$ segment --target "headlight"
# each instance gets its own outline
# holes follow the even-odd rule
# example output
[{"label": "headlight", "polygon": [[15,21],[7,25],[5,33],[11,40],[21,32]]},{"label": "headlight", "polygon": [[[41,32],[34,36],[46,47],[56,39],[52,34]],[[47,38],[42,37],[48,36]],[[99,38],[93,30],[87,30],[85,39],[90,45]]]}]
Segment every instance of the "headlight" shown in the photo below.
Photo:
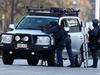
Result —
[{"label": "headlight", "polygon": [[21,39],[20,36],[15,36],[15,40],[18,41]]},{"label": "headlight", "polygon": [[51,37],[51,45],[54,45],[55,43],[55,41],[53,37]]},{"label": "headlight", "polygon": [[22,39],[27,42],[29,39],[29,38],[30,37],[26,36]]},{"label": "headlight", "polygon": [[36,45],[49,45],[50,43],[50,38],[47,36],[37,36],[37,40]]},{"label": "headlight", "polygon": [[1,43],[11,43],[12,41],[12,35],[3,34],[1,37]]}]

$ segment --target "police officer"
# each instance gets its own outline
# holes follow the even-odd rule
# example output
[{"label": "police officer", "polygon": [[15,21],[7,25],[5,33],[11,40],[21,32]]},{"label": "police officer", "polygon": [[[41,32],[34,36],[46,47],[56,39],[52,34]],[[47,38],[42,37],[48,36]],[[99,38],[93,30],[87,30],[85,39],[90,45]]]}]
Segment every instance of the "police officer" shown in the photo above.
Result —
[{"label": "police officer", "polygon": [[52,33],[55,40],[55,44],[56,42],[55,46],[55,50],[57,50],[57,66],[61,66],[62,68],[63,64],[62,53],[62,51],[64,47],[64,36],[65,36],[63,31],[60,27],[56,21],[51,21],[47,27],[42,30],[44,32],[48,34],[51,34]]},{"label": "police officer", "polygon": [[[65,35],[64,38],[64,43],[69,57],[70,63],[71,64],[66,67],[75,67],[75,61],[74,57],[71,46],[71,42],[70,35],[69,36],[68,31],[65,31],[64,27],[64,23],[65,22],[61,21],[61,27]],[[66,24],[67,24],[67,23],[66,22]]]},{"label": "police officer", "polygon": [[89,44],[90,52],[92,53],[93,63],[90,67],[89,65],[89,67],[97,68],[98,59],[97,52],[98,51],[97,44],[97,36],[100,29],[100,27],[98,25],[99,21],[97,19],[93,19],[92,21],[93,25],[94,28],[91,30],[89,30]]}]

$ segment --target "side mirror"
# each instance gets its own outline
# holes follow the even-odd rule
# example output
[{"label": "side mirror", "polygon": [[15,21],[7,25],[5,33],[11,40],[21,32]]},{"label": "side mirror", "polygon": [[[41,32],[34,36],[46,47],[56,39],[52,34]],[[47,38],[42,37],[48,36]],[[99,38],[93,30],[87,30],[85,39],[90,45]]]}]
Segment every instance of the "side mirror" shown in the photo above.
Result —
[{"label": "side mirror", "polygon": [[14,27],[15,29],[14,24],[10,24],[9,27],[10,29],[14,29]]},{"label": "side mirror", "polygon": [[69,32],[70,28],[68,27],[64,27],[65,31]]}]

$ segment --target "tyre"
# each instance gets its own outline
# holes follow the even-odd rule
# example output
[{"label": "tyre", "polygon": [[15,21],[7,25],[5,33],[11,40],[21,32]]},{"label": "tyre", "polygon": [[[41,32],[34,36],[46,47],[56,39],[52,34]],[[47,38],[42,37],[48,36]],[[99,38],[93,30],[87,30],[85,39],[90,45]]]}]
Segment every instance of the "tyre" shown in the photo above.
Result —
[{"label": "tyre", "polygon": [[11,55],[7,52],[3,52],[2,59],[3,60],[3,64],[8,65],[12,65],[14,60],[12,55]]},{"label": "tyre", "polygon": [[84,63],[83,51],[83,44],[80,49],[80,53],[75,56],[75,65],[76,67],[80,67],[82,64],[83,61]]},{"label": "tyre", "polygon": [[49,54],[49,56],[47,60],[48,66],[55,66],[55,52],[51,52],[51,54]]},{"label": "tyre", "polygon": [[82,64],[82,55],[81,54],[77,54],[75,57],[75,65],[76,67],[80,67]]},{"label": "tyre", "polygon": [[38,59],[34,57],[30,57],[27,59],[27,63],[31,66],[36,66],[38,63],[39,59]]}]

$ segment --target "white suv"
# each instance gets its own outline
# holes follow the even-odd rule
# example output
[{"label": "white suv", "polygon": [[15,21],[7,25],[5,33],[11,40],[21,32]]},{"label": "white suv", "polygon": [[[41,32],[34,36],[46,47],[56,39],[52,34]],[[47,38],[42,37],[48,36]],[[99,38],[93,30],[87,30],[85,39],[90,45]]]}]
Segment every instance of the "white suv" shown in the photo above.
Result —
[{"label": "white suv", "polygon": [[61,17],[60,15],[60,17],[56,14],[55,16],[55,13],[41,13],[41,15],[39,11],[39,13],[35,13],[24,17],[19,21],[17,25],[10,25],[10,28],[13,28],[13,30],[2,34],[1,37],[1,43],[3,44],[2,49],[3,53],[3,57],[2,57],[4,65],[5,64],[12,64],[15,58],[16,59],[27,59],[28,64],[31,65],[37,65],[39,60],[39,59],[46,60],[47,60],[48,64],[48,66],[54,66],[55,62],[55,51],[54,49],[55,41],[52,35],[46,34],[41,31],[41,26],[46,26],[51,21],[57,21],[61,26],[61,20],[62,22],[63,20],[65,29],[70,29],[68,30],[71,37],[72,43],[72,48],[76,62],[76,66],[79,67],[80,67],[82,62],[83,56],[83,51],[82,47],[84,39],[82,32],[82,22],[79,17],[70,15],[69,17],[68,15]]}]

